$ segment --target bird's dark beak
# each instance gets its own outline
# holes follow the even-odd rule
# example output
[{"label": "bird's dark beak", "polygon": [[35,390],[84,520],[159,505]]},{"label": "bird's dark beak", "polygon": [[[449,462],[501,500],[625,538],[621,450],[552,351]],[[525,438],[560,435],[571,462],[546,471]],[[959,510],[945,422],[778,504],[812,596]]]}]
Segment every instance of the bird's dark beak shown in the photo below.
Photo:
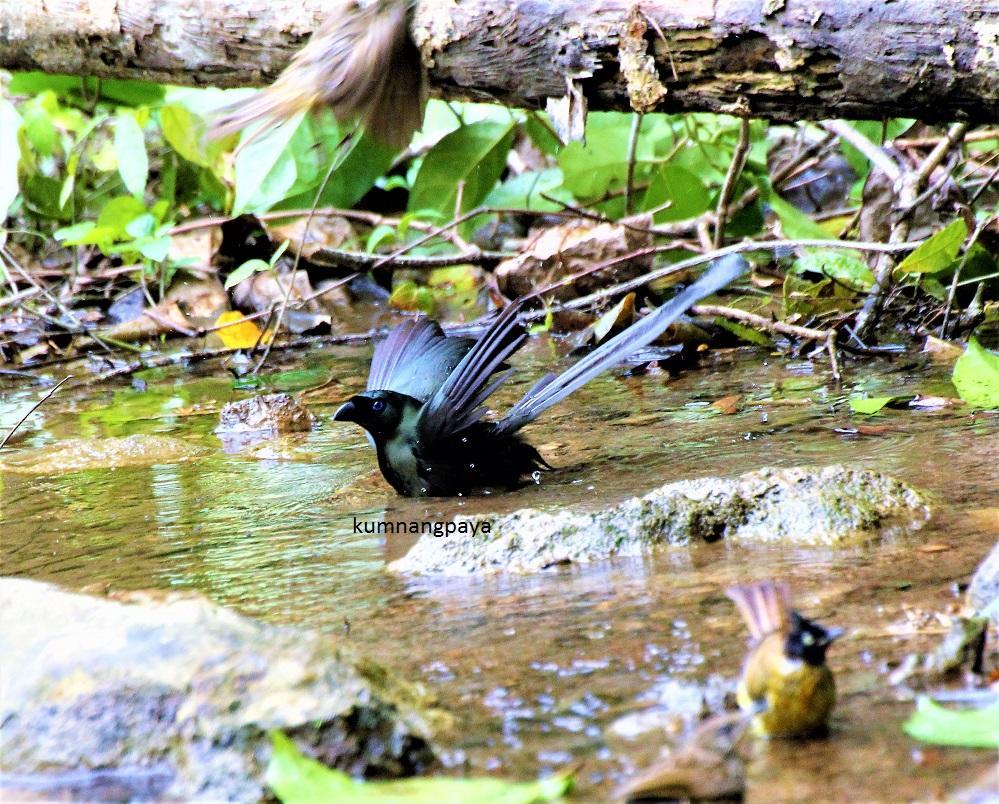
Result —
[{"label": "bird's dark beak", "polygon": [[348,400],[333,415],[332,420],[337,421],[358,422],[358,409],[352,399]]}]

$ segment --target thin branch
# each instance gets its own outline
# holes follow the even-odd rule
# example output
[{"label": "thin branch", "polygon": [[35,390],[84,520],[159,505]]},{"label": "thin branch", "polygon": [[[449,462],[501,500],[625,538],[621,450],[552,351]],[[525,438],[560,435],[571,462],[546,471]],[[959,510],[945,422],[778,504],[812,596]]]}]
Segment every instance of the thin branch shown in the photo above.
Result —
[{"label": "thin branch", "polygon": [[632,115],[631,126],[629,137],[625,192],[625,215],[630,216],[633,212],[633,190],[634,174],[638,142],[643,118],[643,114],[639,112]]},{"label": "thin branch", "polygon": [[750,145],[749,136],[750,130],[749,117],[742,117],[738,141],[722,186],[717,206],[713,246],[716,250],[722,246],[725,228],[729,215],[729,207],[736,184],[744,168]]},{"label": "thin branch", "polygon": [[[253,369],[253,374],[257,374],[265,363],[271,351],[274,341],[280,332],[303,251],[308,240],[309,230],[314,217],[314,212],[334,172],[343,162],[347,154],[346,146],[354,136],[357,130],[356,126],[344,136],[336,147],[335,152],[325,175],[316,192],[315,199],[305,223],[300,241],[296,250],[287,288],[278,280],[278,286],[282,289],[283,293],[280,309],[274,330],[260,359]],[[261,339],[266,330],[261,330]]]},{"label": "thin branch", "polygon": [[862,153],[867,159],[884,173],[894,182],[900,179],[903,174],[903,169],[880,147],[876,145],[846,122],[839,120],[831,120],[820,123],[823,128],[833,133]]},{"label": "thin branch", "polygon": [[[728,254],[802,247],[841,248],[875,252],[900,252],[913,250],[925,241],[915,241],[898,244],[886,244],[869,242],[810,239],[746,241],[694,256],[685,260],[650,271],[640,276],[563,303],[550,309],[554,311],[583,308],[601,303],[607,299],[642,287],[653,281],[689,268],[693,268]],[[615,265],[639,258],[675,250],[676,243],[667,245],[647,247],[624,254],[594,266],[579,274],[575,278],[598,272]],[[545,316],[546,310],[529,312],[522,316],[522,320],[533,320]],[[562,286],[564,280],[541,290],[546,292]],[[540,295],[541,291],[535,291],[531,297]]]},{"label": "thin branch", "polygon": [[46,401],[65,383],[74,375],[67,375],[43,395],[21,418],[11,429],[6,435],[0,443],[0,450],[4,447],[20,427],[35,410],[36,410]]}]

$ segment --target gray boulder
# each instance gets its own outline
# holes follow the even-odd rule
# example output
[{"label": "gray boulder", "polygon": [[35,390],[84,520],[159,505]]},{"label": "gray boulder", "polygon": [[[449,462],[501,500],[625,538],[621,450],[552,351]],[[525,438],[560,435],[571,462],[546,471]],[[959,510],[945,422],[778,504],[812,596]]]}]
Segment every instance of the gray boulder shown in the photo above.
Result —
[{"label": "gray boulder", "polygon": [[356,775],[399,776],[422,771],[435,760],[428,741],[437,717],[417,687],[391,678],[383,669],[354,655],[329,635],[259,623],[193,594],[133,593],[111,599],[67,592],[48,584],[22,579],[0,579],[0,649],[6,670],[0,676],[0,767],[6,792],[27,791],[52,797],[256,800],[264,796],[263,773],[270,755],[269,729],[279,729],[296,739],[305,752]]},{"label": "gray boulder", "polygon": [[557,564],[599,560],[614,556],[637,556],[660,544],[681,545],[724,538],[745,543],[778,543],[807,546],[832,546],[854,544],[874,539],[892,527],[914,528],[925,522],[929,510],[917,491],[880,473],[834,465],[822,468],[763,469],[732,478],[708,478],[671,483],[611,507],[593,512],[522,509],[506,515],[481,515],[455,518],[457,536],[422,535],[406,556],[388,565],[394,572],[461,575],[494,571],[534,572]]}]

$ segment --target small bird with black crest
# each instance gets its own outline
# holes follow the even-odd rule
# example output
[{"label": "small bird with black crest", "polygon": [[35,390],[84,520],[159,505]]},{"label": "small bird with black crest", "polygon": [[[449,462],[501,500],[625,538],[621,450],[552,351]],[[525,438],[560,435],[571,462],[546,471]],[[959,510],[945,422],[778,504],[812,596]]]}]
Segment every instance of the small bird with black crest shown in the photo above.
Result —
[{"label": "small bird with black crest", "polygon": [[803,616],[791,607],[788,584],[766,580],[728,588],[725,593],[736,605],[751,634],[752,643],[744,665],[736,694],[741,710],[755,715],[751,724],[757,735],[774,738],[797,738],[818,735],[825,731],[836,697],[833,675],[826,662],[826,653],[830,644],[842,634],[841,629],[825,627]]}]

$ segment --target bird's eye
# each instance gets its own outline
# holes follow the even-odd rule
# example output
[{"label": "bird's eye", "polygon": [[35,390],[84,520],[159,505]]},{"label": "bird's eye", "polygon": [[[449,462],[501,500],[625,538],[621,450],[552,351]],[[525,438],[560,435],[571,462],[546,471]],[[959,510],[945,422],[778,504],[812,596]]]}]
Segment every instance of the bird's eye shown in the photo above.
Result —
[{"label": "bird's eye", "polygon": [[371,409],[375,412],[381,412],[385,407],[385,402],[382,400],[375,400],[372,404]]}]

